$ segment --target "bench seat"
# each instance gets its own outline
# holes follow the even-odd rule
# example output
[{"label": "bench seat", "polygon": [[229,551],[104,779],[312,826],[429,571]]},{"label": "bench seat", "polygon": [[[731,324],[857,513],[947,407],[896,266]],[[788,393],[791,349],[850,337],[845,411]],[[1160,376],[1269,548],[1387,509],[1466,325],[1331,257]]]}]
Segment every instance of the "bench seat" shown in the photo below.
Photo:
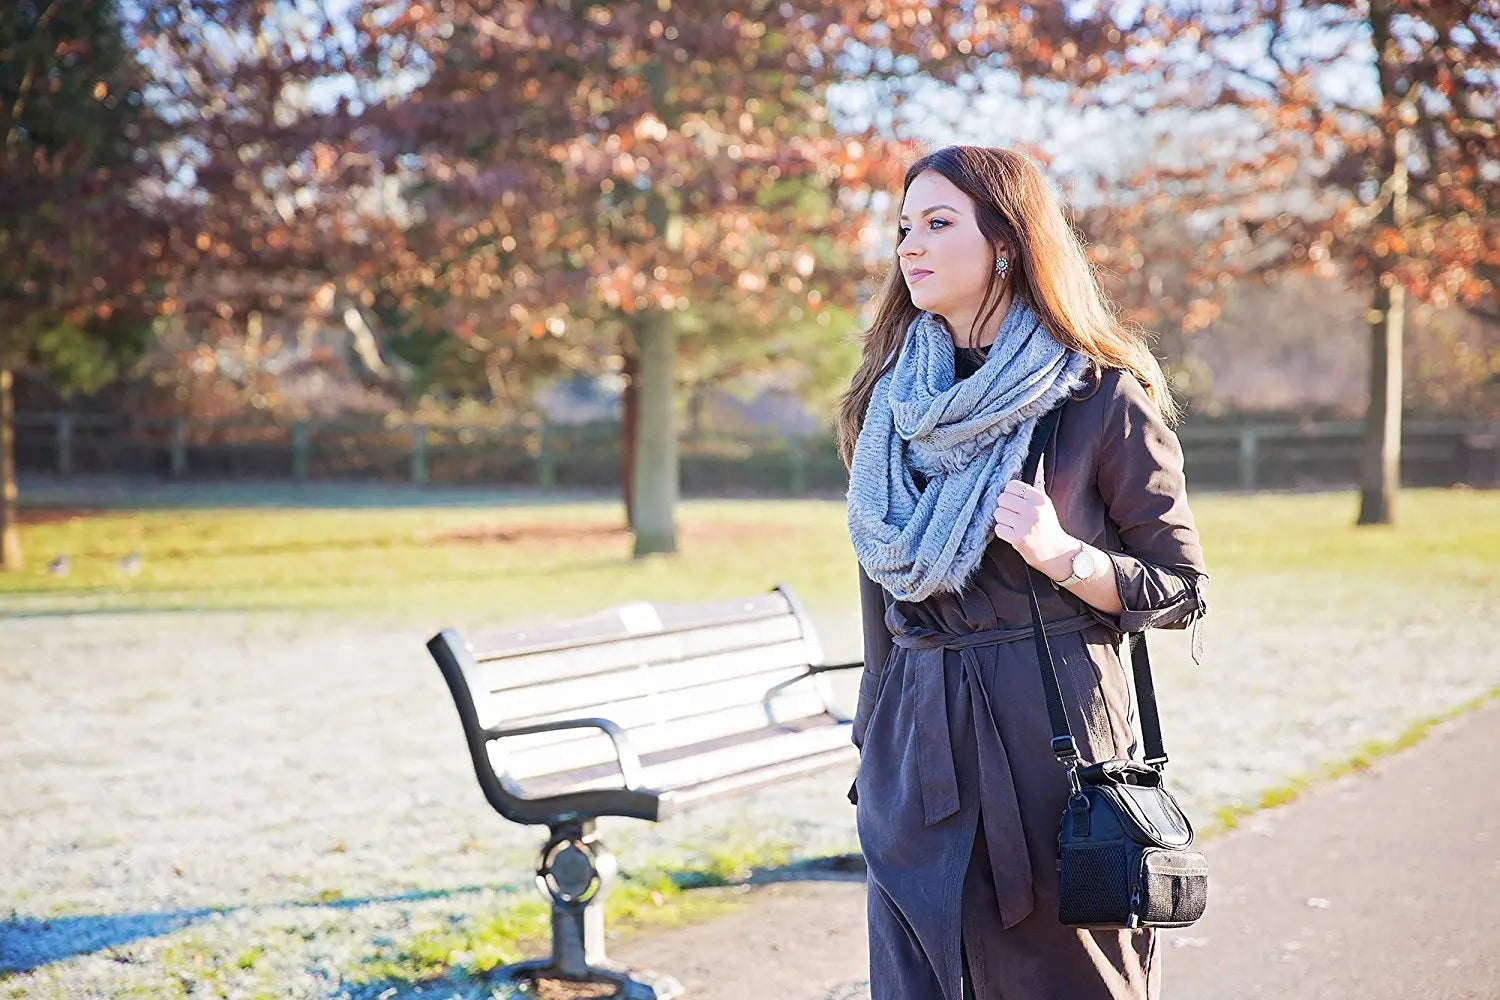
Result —
[{"label": "bench seat", "polygon": [[[850,739],[849,724],[829,715],[802,720],[800,726],[789,725],[766,728],[648,754],[640,759],[642,790],[656,793],[660,804],[656,819],[666,818],[674,809],[724,794],[741,791],[820,770],[858,758]],[[611,763],[558,772],[525,783],[526,796],[540,799],[561,794],[621,788],[620,770]]]}]

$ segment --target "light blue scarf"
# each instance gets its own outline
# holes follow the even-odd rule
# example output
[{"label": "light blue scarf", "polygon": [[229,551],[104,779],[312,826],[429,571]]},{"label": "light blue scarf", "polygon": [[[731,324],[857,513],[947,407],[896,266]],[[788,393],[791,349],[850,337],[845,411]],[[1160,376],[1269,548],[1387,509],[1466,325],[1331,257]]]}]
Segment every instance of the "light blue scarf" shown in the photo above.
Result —
[{"label": "light blue scarf", "polygon": [[[955,384],[953,339],[940,318],[925,310],[910,323],[894,367],[877,381],[851,460],[847,524],[857,557],[870,578],[902,601],[920,601],[939,591],[959,592],[978,566],[993,535],[994,511],[1006,483],[1020,473],[1038,419],[1084,383],[1091,360],[1057,342],[1028,304],[1015,297],[981,369]],[[911,470],[921,472],[929,482],[918,491]]]}]

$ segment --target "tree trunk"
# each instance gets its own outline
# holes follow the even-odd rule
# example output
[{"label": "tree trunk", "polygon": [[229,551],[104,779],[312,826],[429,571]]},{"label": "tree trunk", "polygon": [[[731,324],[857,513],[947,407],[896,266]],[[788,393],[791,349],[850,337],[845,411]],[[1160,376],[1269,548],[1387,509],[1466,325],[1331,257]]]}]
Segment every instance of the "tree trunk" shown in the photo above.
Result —
[{"label": "tree trunk", "polygon": [[1366,419],[1360,506],[1357,525],[1392,524],[1395,518],[1395,501],[1400,485],[1400,453],[1402,410],[1402,351],[1404,335],[1404,287],[1395,283],[1387,287],[1380,284],[1373,293],[1370,316],[1371,347],[1370,404]]},{"label": "tree trunk", "polygon": [[[1404,253],[1399,249],[1382,259],[1369,314],[1371,351],[1369,408],[1366,418],[1358,525],[1393,525],[1400,480],[1405,295],[1396,270]],[[1389,191],[1375,226],[1393,227],[1403,235],[1407,222],[1409,123],[1403,120],[1405,94],[1398,92],[1394,62],[1399,56],[1391,42],[1390,23],[1391,13],[1387,4],[1371,4],[1371,25],[1376,47],[1382,94],[1387,106],[1393,108],[1395,128],[1387,147]]]},{"label": "tree trunk", "polygon": [[[671,428],[671,404],[673,397],[674,335],[659,314],[638,311],[628,316],[622,339],[625,384],[622,413],[622,484],[629,528],[636,536],[636,556],[652,551],[675,552],[675,535],[670,516],[676,500],[676,440]],[[642,383],[642,372],[646,370],[646,339],[664,329],[666,363],[665,375],[667,409],[665,425],[672,436],[670,446],[655,457],[642,453],[659,446],[642,443],[652,432],[646,427],[660,416],[642,417],[649,404],[642,401],[651,392]],[[660,510],[651,515],[658,519],[648,533],[664,534],[666,549],[643,548],[640,518],[642,492],[638,487],[643,469],[652,468],[651,462],[670,460],[672,484],[664,522]],[[645,193],[645,216],[670,252],[682,250],[682,224],[662,190],[653,188]],[[653,107],[670,117],[662,80],[661,63],[649,59],[641,71],[654,97]],[[654,497],[661,487],[647,484],[643,494]]]},{"label": "tree trunk", "polygon": [[700,383],[690,391],[687,400],[687,420],[686,437],[690,443],[697,444],[701,442],[703,434],[703,420],[706,401],[706,388]]},{"label": "tree trunk", "polygon": [[637,327],[638,360],[637,427],[633,481],[635,557],[656,553],[676,552],[674,513],[678,492],[678,461],[674,417],[674,333],[669,318],[647,312]]},{"label": "tree trunk", "polygon": [[23,568],[23,562],[17,514],[18,493],[14,452],[14,403],[12,391],[13,375],[9,369],[0,368],[0,571],[15,571]]},{"label": "tree trunk", "polygon": [[626,515],[627,528],[634,532],[635,525],[634,488],[636,444],[638,437],[638,393],[637,389],[639,372],[638,349],[636,342],[627,332],[622,338],[623,378],[621,421],[621,450],[622,464],[621,473],[622,499]]}]

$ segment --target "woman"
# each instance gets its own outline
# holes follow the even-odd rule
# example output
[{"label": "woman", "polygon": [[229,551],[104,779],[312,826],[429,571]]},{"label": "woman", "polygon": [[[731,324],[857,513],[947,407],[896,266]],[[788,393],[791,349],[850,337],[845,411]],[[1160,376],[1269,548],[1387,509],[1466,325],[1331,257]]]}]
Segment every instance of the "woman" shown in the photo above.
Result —
[{"label": "woman", "polygon": [[[1179,417],[1160,367],[1141,335],[1118,320],[1098,287],[1085,253],[1038,168],[1017,152],[956,145],[917,160],[905,175],[897,264],[885,283],[859,365],[839,409],[840,449],[850,472],[848,521],[859,565],[866,657],[852,737],[862,756],[851,796],[868,869],[868,910],[873,1000],[1080,1000],[1160,997],[1160,960],[1154,931],[1091,931],[1062,926],[1057,920],[1056,834],[1068,783],[1049,746],[1051,734],[1031,631],[1026,574],[1033,572],[1072,730],[1084,761],[1140,755],[1131,679],[1121,657],[1122,635],[1152,627],[1182,628],[1205,614],[1203,556],[1185,491],[1181,450],[1170,425]],[[1063,407],[1034,486],[1017,479],[1040,414]]]}]

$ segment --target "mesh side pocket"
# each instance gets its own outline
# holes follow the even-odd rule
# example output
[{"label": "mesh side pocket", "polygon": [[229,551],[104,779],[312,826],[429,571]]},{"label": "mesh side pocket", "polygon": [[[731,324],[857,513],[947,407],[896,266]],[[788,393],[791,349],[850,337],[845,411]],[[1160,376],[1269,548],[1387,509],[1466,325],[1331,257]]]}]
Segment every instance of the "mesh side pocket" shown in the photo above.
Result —
[{"label": "mesh side pocket", "polygon": [[1199,919],[1206,909],[1208,885],[1207,861],[1200,853],[1189,851],[1148,850],[1142,860],[1141,918],[1147,924],[1163,926],[1185,926]]},{"label": "mesh side pocket", "polygon": [[1059,921],[1066,925],[1110,924],[1123,926],[1129,902],[1127,845],[1122,841],[1095,844],[1072,844],[1063,846],[1059,879]]}]

